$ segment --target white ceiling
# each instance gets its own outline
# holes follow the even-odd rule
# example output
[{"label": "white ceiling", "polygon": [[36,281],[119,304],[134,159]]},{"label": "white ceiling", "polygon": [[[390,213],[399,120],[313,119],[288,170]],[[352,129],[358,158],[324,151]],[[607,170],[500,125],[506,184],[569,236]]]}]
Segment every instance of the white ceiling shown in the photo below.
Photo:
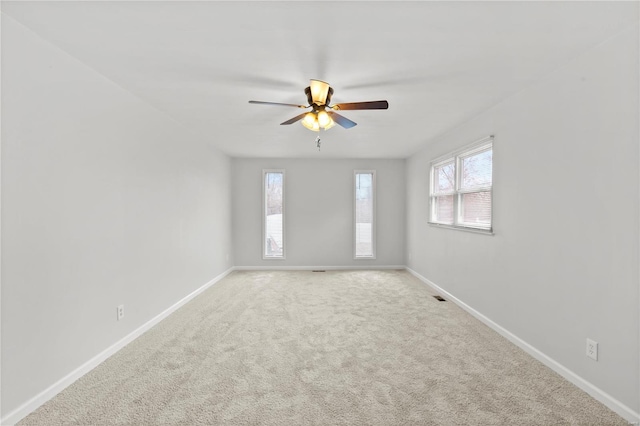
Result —
[{"label": "white ceiling", "polygon": [[[3,2],[1,11],[186,127],[231,156],[272,157],[405,158],[429,141],[522,89],[638,20],[638,2],[325,2],[179,2],[157,1],[129,2]],[[338,126],[321,134],[323,151],[319,154],[314,144],[315,134],[298,123],[282,127],[279,123],[300,113],[296,108],[248,104],[250,99],[300,104],[307,103],[303,90],[312,78],[328,81],[334,89],[333,103],[388,99],[390,109],[378,111],[345,111],[341,113],[359,124],[348,131]]]}]

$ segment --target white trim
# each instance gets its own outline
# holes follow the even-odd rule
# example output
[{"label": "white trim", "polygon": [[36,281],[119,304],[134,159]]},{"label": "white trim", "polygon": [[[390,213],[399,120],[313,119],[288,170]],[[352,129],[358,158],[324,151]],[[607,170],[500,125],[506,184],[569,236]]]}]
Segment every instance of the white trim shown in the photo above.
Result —
[{"label": "white trim", "polygon": [[[0,340],[0,416],[2,412],[2,373],[2,352],[1,337]],[[1,312],[2,300],[1,292],[2,286],[1,278],[0,279],[0,331],[2,328],[2,322],[1,320],[2,316]],[[2,278],[1,267],[1,261],[2,257],[1,248],[2,244],[0,244],[0,277]],[[2,123],[1,102],[0,104],[0,129]],[[2,209],[1,202],[0,203],[0,224],[2,223],[2,217],[1,213]],[[1,33],[2,35],[1,26],[1,19],[0,22],[0,47],[1,45]],[[0,226],[0,243],[2,240],[1,229],[2,227]],[[0,146],[0,165],[2,155],[1,151],[1,143]],[[1,78],[0,81],[0,95],[2,91],[1,84]],[[1,66],[2,61],[0,56],[0,69],[2,69]],[[2,188],[1,181],[0,177],[0,188]],[[2,175],[0,166],[0,176]],[[0,419],[0,424],[2,423]]]},{"label": "white trim", "polygon": [[[637,308],[640,313],[640,278],[638,281],[638,298],[637,302],[638,304]],[[640,389],[640,356],[638,356],[639,369],[638,370],[638,389]],[[637,265],[639,274],[638,276],[640,277],[640,253],[638,253]],[[639,333],[638,339],[638,345],[637,349],[640,354],[640,334]],[[640,315],[638,315],[638,334],[640,331]],[[640,31],[636,31],[638,36],[636,41],[640,43]],[[638,400],[638,406],[640,411],[640,393],[639,391]],[[640,97],[640,85],[638,85],[638,93],[635,94]],[[638,123],[638,128],[636,129],[640,134],[640,123]],[[640,164],[640,157],[635,160],[638,161],[636,164]],[[640,67],[640,56],[638,59],[638,64]],[[636,423],[636,425],[640,424],[640,418]],[[640,197],[640,192],[635,196]],[[637,237],[640,241],[640,235],[637,235]],[[633,25],[638,26],[637,22]]]},{"label": "white trim", "polygon": [[[455,155],[450,155],[452,156],[443,156],[442,159],[432,161],[431,164],[433,168],[441,167],[450,163],[454,164],[455,162]],[[436,193],[435,190],[433,191],[434,195],[447,195],[452,194],[455,192],[455,188],[449,192]]]},{"label": "white trim", "polygon": [[123,338],[107,348],[38,394],[15,409],[0,420],[0,424],[5,425],[13,425],[18,422],[55,396],[77,380],[95,368],[101,363],[157,324],[172,313],[207,289],[225,277],[236,268],[231,267],[210,281],[183,298]]},{"label": "white trim", "polygon": [[484,145],[488,145],[493,144],[495,137],[494,135],[488,135],[477,140],[452,151],[450,151],[445,154],[438,157],[431,161],[431,164],[437,165],[446,162],[446,160],[450,158],[452,159],[468,151],[471,153],[476,150],[481,150]]},{"label": "white trim", "polygon": [[234,269],[238,271],[275,271],[279,270],[284,271],[290,270],[294,271],[303,270],[310,270],[308,271],[317,270],[405,270],[405,265],[368,265],[364,266],[352,265],[346,266],[236,266]]},{"label": "white trim", "polygon": [[[364,170],[356,169],[353,174],[354,179],[353,182],[353,253],[353,260],[375,260],[376,258],[376,213],[377,206],[376,183],[376,170]],[[356,231],[357,226],[356,221],[356,180],[358,174],[372,174],[372,221],[371,225],[372,231],[371,238],[372,236],[372,256],[357,256],[356,253],[357,252]]]},{"label": "white trim", "polygon": [[88,361],[1,419],[0,424],[7,426],[17,423],[102,362],[131,342],[182,306],[235,270],[241,271],[274,270],[406,270],[420,280],[491,328],[539,361],[596,399],[631,423],[640,424],[640,414],[634,411],[613,397],[581,377],[474,309],[434,283],[405,265],[369,265],[365,268],[354,266],[286,266],[282,267],[270,266],[236,266],[228,269],[204,285],[174,304],[128,335]]},{"label": "white trim", "polygon": [[601,389],[581,377],[539,350],[482,314],[431,281],[410,268],[406,266],[406,270],[417,278],[460,307],[492,329],[522,349],[530,355],[581,389],[631,423],[636,422],[640,422],[640,413],[636,412]]},{"label": "white trim", "polygon": [[448,224],[435,222],[428,222],[429,225],[439,228],[444,228],[457,230],[469,232],[479,234],[492,235],[496,234],[490,229],[479,228],[468,226],[461,226],[463,225],[456,226]]},{"label": "white trim", "polygon": [[[487,231],[488,234],[493,234],[493,178],[491,185],[469,189],[461,189],[461,166],[463,159],[484,152],[489,151],[493,152],[494,140],[494,136],[490,135],[465,146],[448,153],[435,159],[430,162],[429,183],[429,209],[427,217],[427,223],[435,225],[446,225],[449,229],[470,228]],[[464,223],[462,220],[462,195],[469,193],[477,193],[480,192],[491,192],[491,220],[489,226],[477,225],[470,223]],[[454,182],[454,187],[452,191],[442,192],[437,192],[435,186],[435,169],[448,163],[453,163],[455,175]],[[436,198],[453,195],[453,223],[449,223],[438,221],[434,219],[436,206],[434,202]],[[493,161],[492,163],[492,176],[493,174]]]},{"label": "white trim", "polygon": [[[640,313],[640,278],[638,281],[638,304],[637,308]],[[640,356],[638,356],[639,369],[638,370],[638,389],[640,389]],[[637,266],[638,266],[639,278],[640,276],[640,253],[638,253]],[[640,335],[639,333],[638,340],[638,347],[637,349],[640,354]],[[638,332],[640,333],[640,315],[638,315]],[[638,400],[638,406],[640,411],[640,393],[639,391]],[[638,37],[637,41],[640,43],[640,31],[637,31]],[[637,94],[640,98],[640,85],[638,85],[638,92]],[[640,122],[637,129],[640,134]],[[640,56],[638,59],[638,64],[640,67]],[[640,419],[635,423],[640,425]],[[640,198],[640,192],[636,195]],[[640,161],[640,158],[637,159],[639,165]],[[637,235],[638,239],[640,240],[640,235]],[[636,21],[636,26],[638,25]]]},{"label": "white trim", "polygon": [[[285,202],[285,169],[262,169],[262,199],[261,203],[262,209],[262,240],[261,242],[262,260],[286,260],[285,221],[286,221]],[[282,173],[282,256],[267,256],[265,248],[266,232],[266,193],[265,188],[266,184],[265,180],[267,173]]]}]

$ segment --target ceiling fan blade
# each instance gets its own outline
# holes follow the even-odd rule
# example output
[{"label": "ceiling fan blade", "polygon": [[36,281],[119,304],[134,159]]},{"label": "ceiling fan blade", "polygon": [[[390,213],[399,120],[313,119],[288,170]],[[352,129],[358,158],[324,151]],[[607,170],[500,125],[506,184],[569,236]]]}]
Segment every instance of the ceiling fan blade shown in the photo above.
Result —
[{"label": "ceiling fan blade", "polygon": [[351,128],[357,125],[358,124],[354,122],[341,115],[338,114],[332,111],[327,111],[327,112],[332,119],[338,124],[344,128],[347,129]]},{"label": "ceiling fan blade", "polygon": [[305,112],[288,120],[279,124],[283,125],[289,125],[294,123],[302,119],[307,113]]},{"label": "ceiling fan blade", "polygon": [[385,100],[378,101],[357,102],[349,103],[342,103],[331,106],[332,109],[337,110],[361,110],[384,109],[388,109],[388,102]]},{"label": "ceiling fan blade", "polygon": [[302,108],[308,108],[308,106],[298,105],[297,104],[281,103],[274,102],[258,101],[250,100],[249,103],[256,104],[270,105],[287,106]]}]

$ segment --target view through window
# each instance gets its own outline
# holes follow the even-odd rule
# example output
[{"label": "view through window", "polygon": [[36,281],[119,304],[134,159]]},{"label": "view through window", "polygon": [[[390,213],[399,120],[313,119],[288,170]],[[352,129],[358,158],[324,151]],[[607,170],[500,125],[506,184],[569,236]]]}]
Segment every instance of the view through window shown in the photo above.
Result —
[{"label": "view through window", "polygon": [[430,203],[430,212],[429,219],[431,223],[492,231],[492,147],[493,139],[489,137],[479,142],[470,148],[454,153],[432,163],[431,170]]},{"label": "view through window", "polygon": [[265,170],[263,174],[264,192],[264,221],[263,226],[264,232],[263,245],[263,256],[265,259],[270,258],[284,258],[284,170]]},{"label": "view through window", "polygon": [[375,252],[375,172],[373,171],[355,171],[355,206],[354,210],[355,244],[355,258],[375,258]]}]

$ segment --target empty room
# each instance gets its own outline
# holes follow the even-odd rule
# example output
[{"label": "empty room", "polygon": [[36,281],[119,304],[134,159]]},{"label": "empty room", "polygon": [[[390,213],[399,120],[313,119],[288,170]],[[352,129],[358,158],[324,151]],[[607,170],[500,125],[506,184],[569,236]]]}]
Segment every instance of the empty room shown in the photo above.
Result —
[{"label": "empty room", "polygon": [[1,1],[1,272],[0,421],[1,425],[640,425],[640,1],[445,1],[112,1]]}]

